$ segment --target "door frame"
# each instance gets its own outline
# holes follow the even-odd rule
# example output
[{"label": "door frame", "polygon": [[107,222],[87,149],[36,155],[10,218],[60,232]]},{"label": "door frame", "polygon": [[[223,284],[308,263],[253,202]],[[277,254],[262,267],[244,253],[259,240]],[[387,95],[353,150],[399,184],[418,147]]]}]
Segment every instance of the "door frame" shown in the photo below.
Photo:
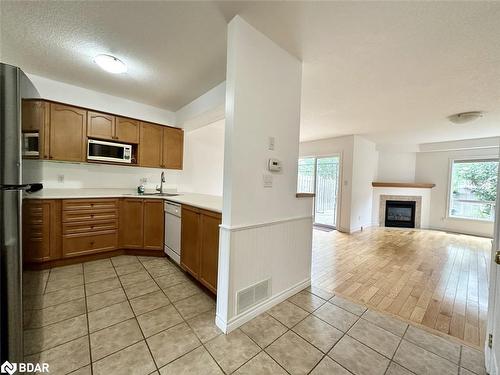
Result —
[{"label": "door frame", "polygon": [[335,224],[334,226],[322,224],[318,224],[315,222],[316,210],[316,197],[314,197],[313,202],[313,225],[318,227],[329,228],[337,230],[339,226],[339,222],[341,209],[342,196],[343,166],[343,152],[335,152],[333,153],[325,154],[309,155],[305,155],[298,157],[302,159],[305,158],[315,158],[314,167],[314,194],[316,194],[317,177],[316,174],[317,163],[317,159],[335,157],[339,158],[338,188],[337,197],[335,219]]},{"label": "door frame", "polygon": [[[495,211],[494,238],[492,244],[490,267],[488,307],[488,313],[486,335],[486,342],[484,343],[485,361],[486,370],[491,375],[500,375],[500,321],[498,317],[500,314],[500,265],[496,264],[495,259],[495,253],[500,250],[500,167],[499,165],[497,184],[497,195]],[[488,336],[493,334],[493,344],[490,349]]]}]

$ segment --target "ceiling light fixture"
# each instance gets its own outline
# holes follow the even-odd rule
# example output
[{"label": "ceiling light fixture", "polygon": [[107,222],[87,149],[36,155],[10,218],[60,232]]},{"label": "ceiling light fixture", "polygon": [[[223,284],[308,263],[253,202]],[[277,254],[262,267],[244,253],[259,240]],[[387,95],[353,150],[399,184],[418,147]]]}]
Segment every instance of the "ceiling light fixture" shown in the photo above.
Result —
[{"label": "ceiling light fixture", "polygon": [[456,124],[463,124],[465,123],[474,121],[482,117],[483,117],[483,113],[480,111],[473,111],[469,112],[465,112],[452,115],[447,118],[452,122]]},{"label": "ceiling light fixture", "polygon": [[128,70],[126,64],[117,58],[113,56],[105,54],[101,54],[94,57],[94,62],[102,69],[110,73],[117,74],[124,73]]}]

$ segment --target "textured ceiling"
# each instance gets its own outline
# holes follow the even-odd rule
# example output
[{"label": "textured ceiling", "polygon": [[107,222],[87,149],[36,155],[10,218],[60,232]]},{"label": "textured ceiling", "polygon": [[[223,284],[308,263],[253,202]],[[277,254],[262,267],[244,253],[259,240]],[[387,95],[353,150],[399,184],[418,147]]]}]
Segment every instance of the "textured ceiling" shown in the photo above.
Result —
[{"label": "textured ceiling", "polygon": [[[303,71],[301,138],[305,140],[359,133],[379,143],[415,143],[495,136],[500,134],[500,2],[300,2],[247,2],[243,1],[201,2],[19,2],[1,1],[1,60],[21,66],[29,72],[168,109],[176,110],[225,79],[226,24],[236,14],[240,14],[253,25],[304,62]],[[129,64],[129,72],[122,76],[113,76],[99,70],[92,62],[93,55],[104,52],[114,54]],[[446,119],[451,113],[481,109],[486,112],[484,118],[470,124],[453,125]]]},{"label": "textured ceiling", "polygon": [[[213,4],[201,2],[91,1],[2,1],[0,2],[1,16],[1,49],[2,61],[17,65],[28,72],[174,111],[199,96],[225,79],[226,32],[226,20]],[[94,55],[108,53],[116,56],[128,64],[128,73],[121,75],[111,75],[101,70],[93,62]]]}]

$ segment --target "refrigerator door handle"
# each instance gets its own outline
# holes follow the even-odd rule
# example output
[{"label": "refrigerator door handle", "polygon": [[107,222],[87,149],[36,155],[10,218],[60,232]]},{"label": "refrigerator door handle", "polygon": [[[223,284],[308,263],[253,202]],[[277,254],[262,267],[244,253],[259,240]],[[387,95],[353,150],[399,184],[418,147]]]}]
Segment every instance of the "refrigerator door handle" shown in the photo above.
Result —
[{"label": "refrigerator door handle", "polygon": [[7,191],[23,190],[27,192],[28,193],[33,193],[43,189],[43,184],[41,183],[35,183],[31,184],[13,185],[1,185],[0,190]]}]

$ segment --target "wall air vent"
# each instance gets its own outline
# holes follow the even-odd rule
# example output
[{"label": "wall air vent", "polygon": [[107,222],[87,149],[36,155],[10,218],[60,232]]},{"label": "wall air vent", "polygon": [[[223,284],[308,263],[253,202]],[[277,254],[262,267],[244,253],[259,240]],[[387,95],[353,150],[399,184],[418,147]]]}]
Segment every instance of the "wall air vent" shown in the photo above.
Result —
[{"label": "wall air vent", "polygon": [[265,300],[269,297],[271,286],[271,279],[267,279],[237,292],[237,307],[236,305],[237,315],[247,310],[253,306]]}]

